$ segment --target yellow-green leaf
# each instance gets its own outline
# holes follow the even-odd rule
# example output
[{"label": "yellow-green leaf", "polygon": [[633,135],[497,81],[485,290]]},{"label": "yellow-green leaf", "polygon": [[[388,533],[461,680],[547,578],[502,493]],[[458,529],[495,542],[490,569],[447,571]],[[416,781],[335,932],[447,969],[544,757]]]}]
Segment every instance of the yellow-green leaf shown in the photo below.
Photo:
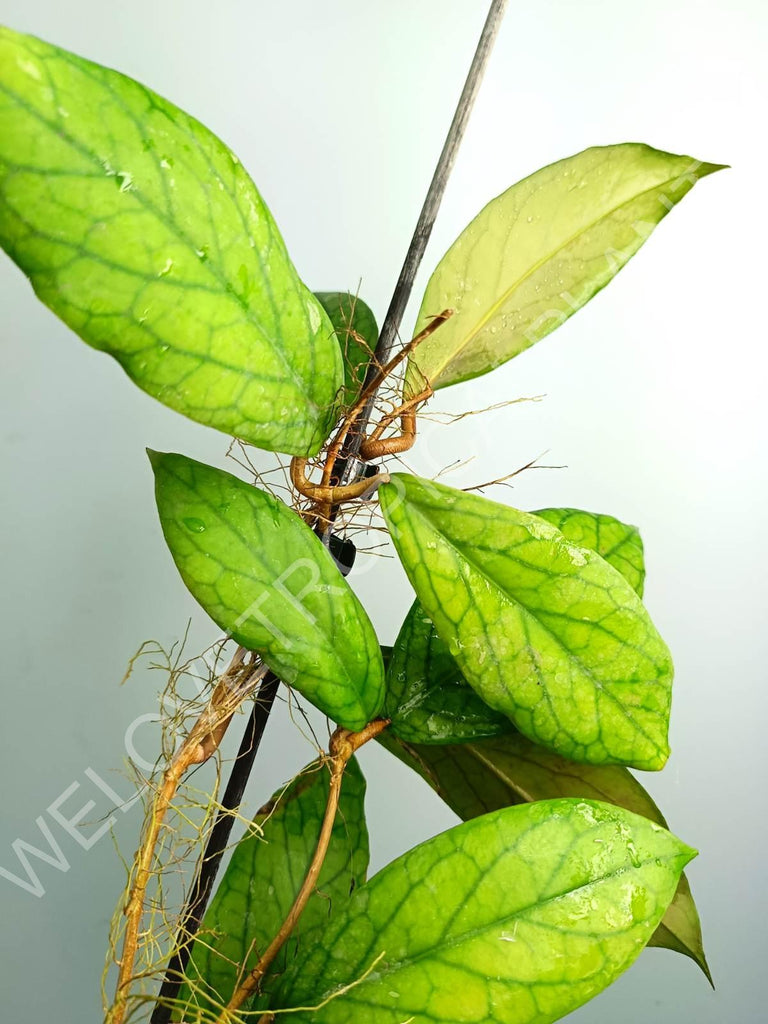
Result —
[{"label": "yellow-green leaf", "polygon": [[292,509],[267,493],[227,473],[177,454],[151,452],[157,504],[165,539],[186,586],[214,621],[244,647],[258,652],[281,679],[294,686],[326,714],[348,729],[360,729],[377,715],[384,698],[384,669],[378,642],[368,616],[319,538]]},{"label": "yellow-green leaf", "polygon": [[[465,821],[506,806],[563,796],[592,799],[613,803],[666,827],[667,822],[650,795],[628,769],[621,766],[577,764],[535,744],[519,733],[454,745],[438,746],[401,742],[389,731],[378,738],[384,746],[423,777],[452,810]],[[700,920],[687,878],[682,874],[675,895],[648,944],[680,952],[694,960],[711,983],[711,976],[704,951]]]},{"label": "yellow-green leaf", "polygon": [[343,380],[341,357],[327,314],[297,275],[276,226],[257,189],[235,155],[203,125],[138,82],[34,38],[0,28],[0,244],[29,277],[38,297],[91,346],[113,355],[135,384],[163,403],[193,419],[267,449],[303,455],[316,453],[333,425],[337,395]]},{"label": "yellow-green leaf", "polygon": [[548,508],[536,510],[533,514],[556,526],[568,541],[595,551],[622,574],[639,596],[643,595],[645,568],[643,543],[638,529],[611,516],[570,508]]},{"label": "yellow-green leaf", "polygon": [[672,673],[671,656],[640,600],[625,578],[595,552],[569,542],[559,530],[540,518],[467,493],[404,474],[396,474],[379,491],[382,509],[400,558],[419,599],[470,684],[489,706],[507,715],[527,737],[574,760],[595,763],[620,763],[658,771],[667,760]]},{"label": "yellow-green leaf", "polygon": [[513,357],[551,332],[605,286],[646,240],[651,231],[700,178],[724,166],[663,152],[638,143],[592,148],[545,167],[516,184],[488,204],[453,243],[428,282],[416,326],[416,333],[444,308],[455,308],[455,315],[413,353],[407,369],[406,388],[410,394],[422,391],[424,378],[436,389],[481,375]]},{"label": "yellow-green leaf", "polygon": [[289,1015],[296,1024],[523,1024],[551,1024],[595,996],[632,963],[647,942],[673,896],[681,870],[695,853],[659,825],[616,807],[594,801],[562,799],[506,808],[450,829],[398,858],[358,891],[328,929],[322,942],[302,951],[277,991],[275,1007],[297,1010]]},{"label": "yellow-green leaf", "polygon": [[[508,719],[489,708],[466,682],[455,660],[417,600],[407,615],[396,640],[391,661],[387,668],[387,692],[385,713],[391,720],[390,733],[411,744],[458,743],[509,732],[512,727]],[[645,573],[642,542],[638,530],[610,516],[565,508],[540,509],[534,514],[556,526],[569,541],[597,552],[624,576],[640,596]]]}]

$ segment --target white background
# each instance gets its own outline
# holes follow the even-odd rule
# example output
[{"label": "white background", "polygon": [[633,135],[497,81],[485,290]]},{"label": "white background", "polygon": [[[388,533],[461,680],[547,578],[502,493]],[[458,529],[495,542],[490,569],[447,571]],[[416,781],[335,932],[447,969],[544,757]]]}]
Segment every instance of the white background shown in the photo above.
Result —
[{"label": "white background", "polygon": [[[511,6],[415,292],[448,244],[488,199],[536,168],[591,145],[636,140],[733,167],[699,184],[613,284],[551,337],[489,376],[441,394],[436,406],[457,411],[531,394],[547,398],[433,432],[408,464],[432,475],[461,456],[475,459],[443,479],[461,487],[510,471],[540,453],[566,469],[529,472],[493,497],[527,508],[565,504],[612,513],[641,525],[648,561],[647,604],[677,659],[671,761],[663,774],[644,778],[677,833],[702,852],[690,870],[718,992],[713,994],[691,961],[652,949],[611,989],[570,1019],[595,1024],[757,1023],[765,965],[765,538],[765,96],[766,6],[759,0],[637,0],[630,2],[547,0]],[[0,758],[3,782],[0,866],[20,871],[11,844],[20,837],[40,846],[38,814],[51,824],[71,867],[65,873],[35,861],[47,894],[37,899],[0,877],[0,1004],[9,1022],[100,1020],[98,988],[108,921],[125,878],[108,836],[87,852],[52,823],[46,807],[76,781],[82,786],[61,809],[72,814],[97,792],[83,773],[89,768],[124,792],[125,730],[139,716],[154,711],[160,677],[143,671],[118,688],[127,660],[144,638],[172,644],[192,617],[191,650],[217,635],[180,583],[157,526],[145,446],[176,450],[225,466],[226,439],[162,408],[129,384],[115,363],[85,346],[37,302],[21,274],[5,259],[0,265],[2,304],[2,569]],[[235,2],[1,0],[2,20],[134,76],[205,121],[237,151],[270,205],[300,272],[311,288],[358,288],[381,320],[485,14],[485,3],[466,0]],[[375,749],[362,757],[369,776],[369,814],[376,867],[455,820],[426,788]],[[313,754],[281,706],[270,727],[245,810],[250,811]],[[391,642],[411,596],[397,563],[370,558],[353,578],[385,642]],[[140,822],[137,807],[117,823],[120,848],[130,858]],[[145,756],[154,756],[152,729],[142,725],[135,737]],[[102,796],[89,821],[110,810]]]}]

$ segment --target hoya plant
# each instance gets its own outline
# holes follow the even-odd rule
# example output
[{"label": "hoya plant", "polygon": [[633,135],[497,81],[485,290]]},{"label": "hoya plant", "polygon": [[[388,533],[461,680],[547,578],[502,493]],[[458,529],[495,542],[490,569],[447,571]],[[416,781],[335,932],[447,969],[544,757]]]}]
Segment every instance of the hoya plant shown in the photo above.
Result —
[{"label": "hoya plant", "polygon": [[[232,658],[183,714],[148,786],[146,816],[112,939],[107,1021],[332,1024],[545,1024],[561,1019],[604,989],[651,944],[693,957],[708,977],[697,911],[683,869],[696,853],[672,832],[632,770],[659,772],[668,759],[673,659],[643,602],[644,558],[640,532],[606,512],[564,507],[524,510],[402,471],[395,460],[415,444],[419,414],[437,391],[488,373],[543,339],[605,287],[694,184],[720,167],[632,142],[590,148],[536,171],[487,203],[447,250],[428,280],[413,331],[397,340],[406,301],[504,4],[494,3],[382,332],[362,297],[343,291],[311,291],[292,263],[273,218],[240,160],[206,127],[144,85],[43,41],[3,29],[0,40],[0,241],[45,304],[88,344],[113,356],[136,385],[180,414],[282,459],[291,487],[279,493],[253,474],[231,474],[179,453],[148,451],[160,524],[183,583],[222,632]],[[374,740],[425,780],[463,822],[420,844],[369,878],[364,781],[355,753]],[[230,833],[277,689],[318,709],[334,725],[326,748],[269,799],[232,849]],[[189,805],[182,788],[197,766],[217,757],[227,728],[248,718],[248,726],[223,795],[210,791],[200,847],[171,927],[151,888],[165,867],[176,878],[180,857],[172,842]],[[373,529],[385,528],[414,593],[395,643],[386,647],[348,581],[362,512]]]}]

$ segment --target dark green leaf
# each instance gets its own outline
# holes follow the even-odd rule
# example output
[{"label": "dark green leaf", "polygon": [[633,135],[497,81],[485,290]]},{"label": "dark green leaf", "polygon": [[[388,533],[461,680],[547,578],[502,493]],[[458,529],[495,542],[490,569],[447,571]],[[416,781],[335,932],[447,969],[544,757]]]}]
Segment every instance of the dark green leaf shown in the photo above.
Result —
[{"label": "dark green leaf", "polygon": [[[601,800],[620,806],[667,828],[667,823],[649,794],[626,768],[616,765],[591,765],[577,764],[534,744],[520,734],[443,747],[403,743],[385,733],[380,739],[383,745],[422,776],[457,815],[466,820],[506,806],[564,796]],[[691,957],[712,982],[704,951],[699,917],[686,876],[682,874],[675,896],[648,944],[669,948]]]},{"label": "dark green leaf", "polygon": [[385,670],[388,670],[392,658],[393,652],[393,647],[388,645],[380,645],[381,652],[384,666],[385,666]]},{"label": "dark green leaf", "polygon": [[165,404],[191,418],[268,449],[303,455],[316,453],[332,427],[343,368],[331,326],[323,308],[299,279],[268,209],[235,155],[204,126],[136,81],[39,40],[2,29],[0,43],[0,243],[30,279],[38,297],[89,344],[114,356],[137,385]]},{"label": "dark green leaf", "polygon": [[392,659],[387,671],[385,713],[392,723],[389,731],[404,740],[416,743],[456,743],[512,731],[513,727],[508,718],[492,710],[467,683],[446,645],[440,638],[417,600],[407,615],[394,646]]},{"label": "dark green leaf", "polygon": [[674,893],[681,870],[695,853],[658,825],[616,807],[590,801],[562,799],[503,809],[453,828],[400,857],[359,890],[327,930],[323,943],[303,950],[276,992],[277,1007],[320,1007],[314,1011],[290,1013],[296,1024],[403,1024],[551,1024],[596,995],[632,963],[650,937]]},{"label": "dark green leaf", "polygon": [[378,339],[378,328],[373,312],[358,296],[345,292],[316,292],[315,295],[327,313],[333,326],[342,351],[345,374],[345,405],[351,405],[358,396],[366,375],[366,371]]},{"label": "dark green leaf", "polygon": [[670,655],[637,595],[620,573],[593,551],[570,543],[556,528],[536,516],[409,475],[396,474],[379,491],[383,512],[399,555],[419,599],[471,685],[487,704],[509,716],[524,735],[574,760],[595,763],[623,763],[654,771],[663,767],[669,752],[667,735],[673,670]]},{"label": "dark green leaf", "polygon": [[414,333],[424,328],[431,318],[449,306],[457,313],[413,353],[408,368],[405,387],[413,394],[422,390],[424,377],[436,389],[481,375],[520,353],[555,329],[605,286],[634,254],[665,215],[701,178],[723,167],[636,144],[592,148],[538,170],[490,202],[452,244],[429,280]]},{"label": "dark green leaf", "polygon": [[[314,763],[285,789],[278,791],[254,819],[254,829],[239,842],[204,919],[187,971],[188,983],[179,1002],[185,1011],[175,1014],[177,1020],[216,1020],[216,1008],[229,1000],[242,973],[240,964],[251,969],[281,926],[297,894],[314,853],[328,797],[329,772]],[[297,926],[269,972],[280,975],[303,947],[312,946],[314,934],[321,935],[355,890],[364,882],[369,860],[368,836],[364,816],[365,780],[354,758],[346,768],[338,811],[328,851],[318,881]],[[264,987],[270,990],[269,976]]]},{"label": "dark green leaf", "polygon": [[214,621],[247,649],[258,651],[281,679],[295,687],[325,713],[348,729],[359,729],[376,716],[384,699],[383,662],[374,630],[360,602],[336,568],[327,548],[294,511],[272,496],[225,472],[176,454],[150,453],[156,479],[156,498],[164,535],[185,584]]},{"label": "dark green leaf", "polygon": [[624,576],[639,596],[642,597],[645,577],[644,550],[641,537],[637,528],[604,514],[598,514],[570,508],[548,508],[537,510],[533,513],[558,528],[568,541],[595,551]]}]

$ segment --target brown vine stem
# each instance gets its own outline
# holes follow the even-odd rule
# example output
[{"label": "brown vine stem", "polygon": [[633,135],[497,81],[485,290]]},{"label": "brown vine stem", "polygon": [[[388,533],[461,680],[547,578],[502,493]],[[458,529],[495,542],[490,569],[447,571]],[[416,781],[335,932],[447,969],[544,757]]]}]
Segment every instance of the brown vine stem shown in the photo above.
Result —
[{"label": "brown vine stem", "polygon": [[264,976],[282,947],[292,933],[314,890],[328,850],[338,808],[343,777],[346,766],[353,755],[362,745],[379,735],[390,724],[388,719],[375,719],[357,733],[338,727],[330,740],[328,761],[330,769],[330,781],[328,798],[319,836],[313,857],[299,892],[280,929],[254,967],[235,991],[225,1009],[217,1020],[215,1024],[229,1024],[235,1019],[233,1015],[249,997],[256,992]]},{"label": "brown vine stem", "polygon": [[164,773],[153,800],[147,826],[134,860],[133,878],[124,910],[126,922],[114,1001],[107,1015],[106,1024],[120,1024],[124,1021],[138,952],[146,892],[152,875],[156,848],[165,819],[183,777],[191,767],[203,764],[216,752],[237,709],[267,670],[260,662],[245,663],[246,651],[239,647],[229,666],[217,681],[208,703],[175,753]]}]

